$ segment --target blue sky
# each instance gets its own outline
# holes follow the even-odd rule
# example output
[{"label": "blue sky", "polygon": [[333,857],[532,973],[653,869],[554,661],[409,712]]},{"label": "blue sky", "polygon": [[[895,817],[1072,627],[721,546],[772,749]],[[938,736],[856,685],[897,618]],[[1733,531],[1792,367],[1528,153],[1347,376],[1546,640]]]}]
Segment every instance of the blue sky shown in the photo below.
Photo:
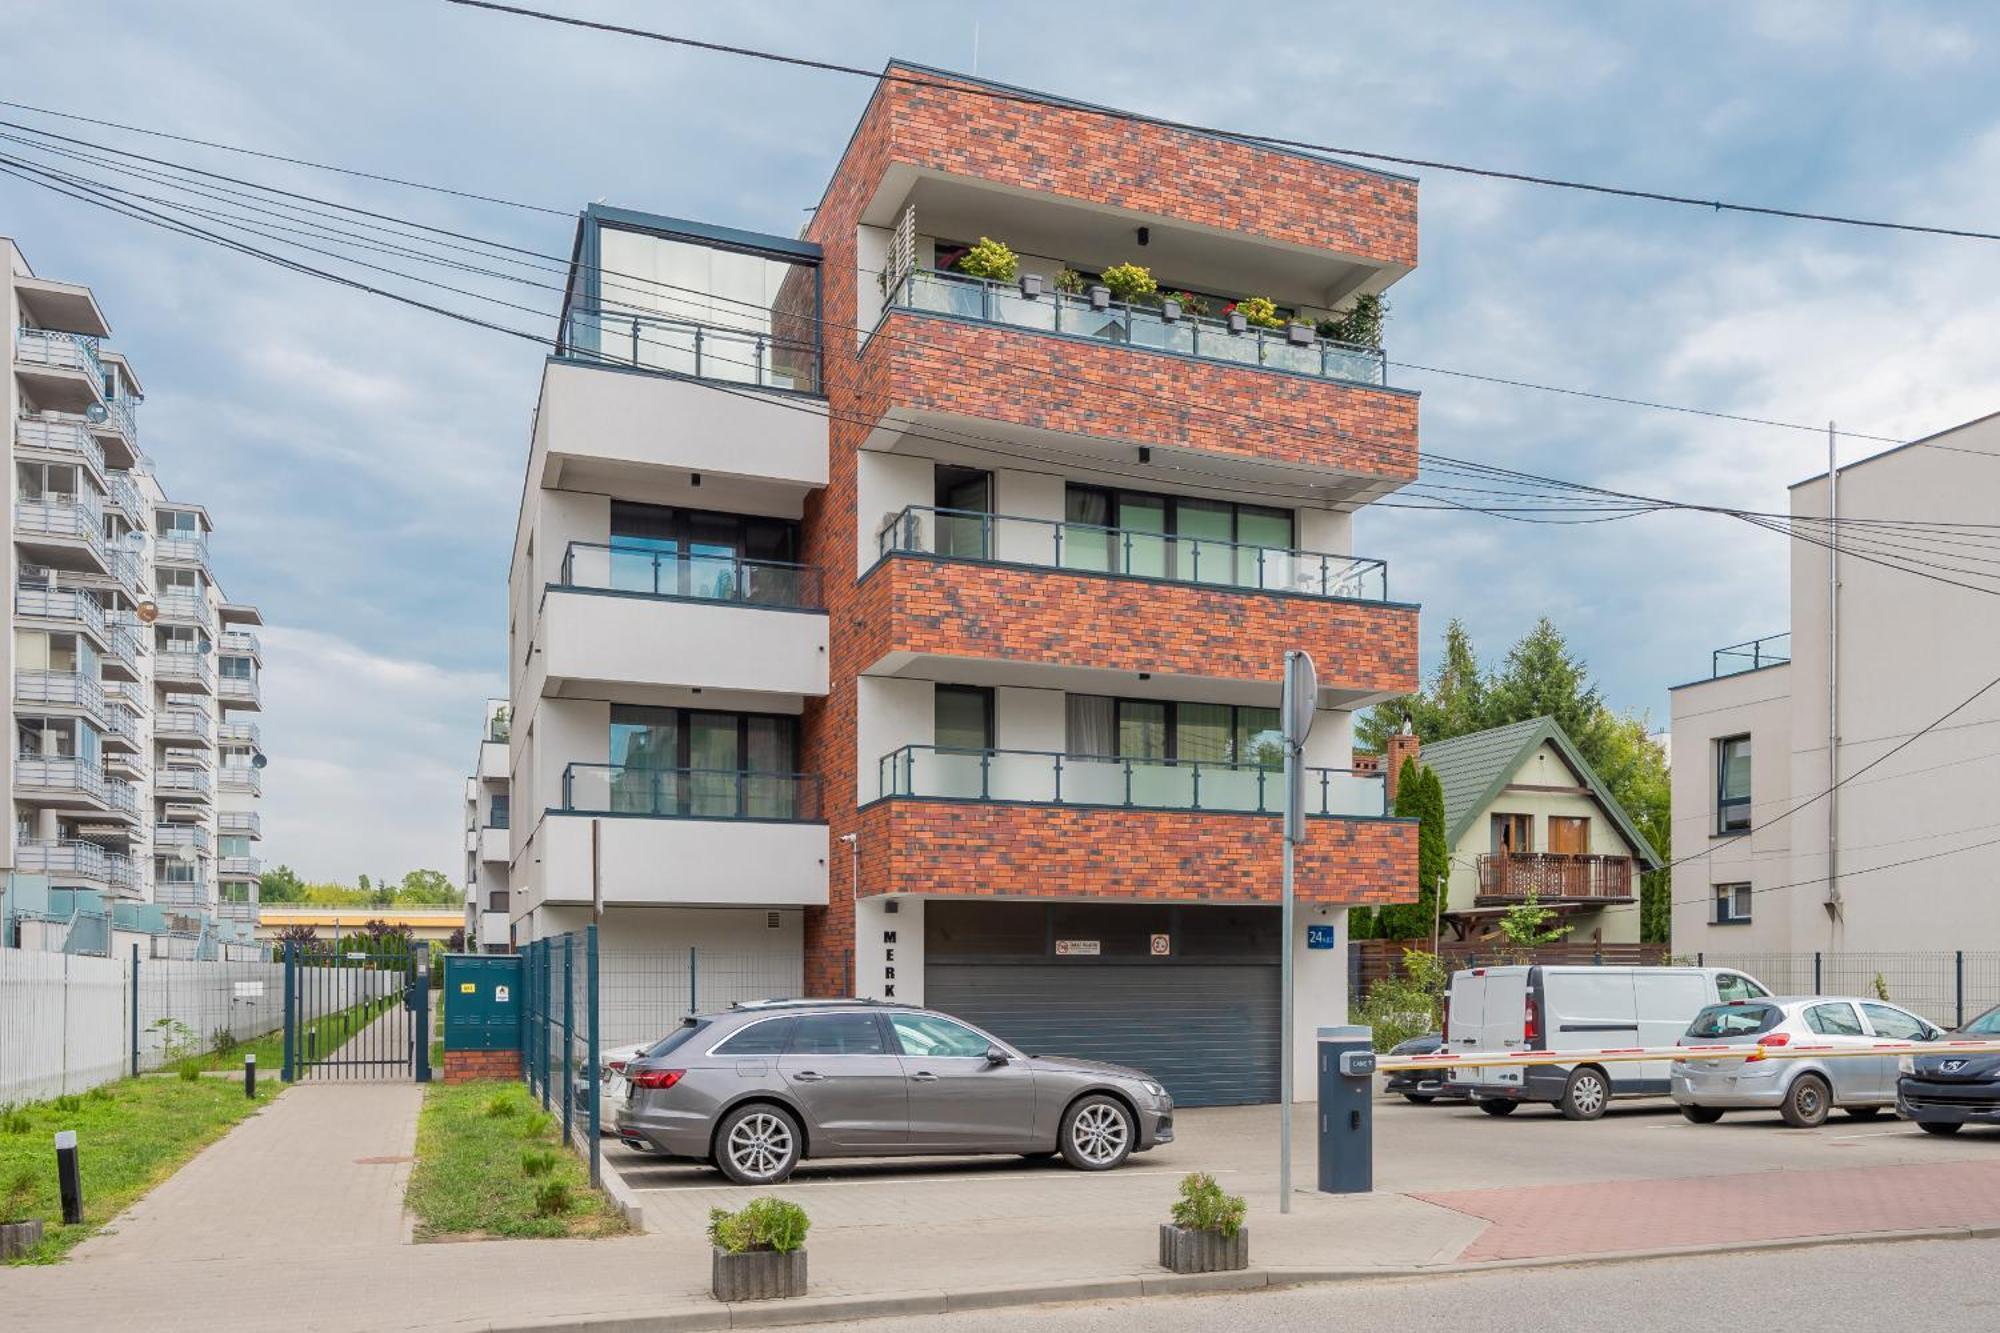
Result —
[{"label": "blue sky", "polygon": [[[532,347],[275,270],[0,179],[0,224],[42,273],[92,284],[149,390],[140,432],[171,495],[209,505],[224,588],[266,612],[266,854],[319,878],[459,867],[459,801],[485,694],[504,692],[504,581],[540,355]],[[1166,116],[1357,147],[1812,209],[1980,226],[2000,215],[2000,104],[1991,81],[2000,17],[1946,4],[1526,5],[909,4],[729,5],[549,0],[567,12],[877,67],[891,55],[957,68],[989,77]],[[1394,368],[1397,359],[1892,435],[1919,435],[1995,409],[2000,246],[1752,219],[1422,172],[1422,267],[1395,290],[1388,342],[1394,380],[1422,389],[1426,449],[1654,494],[1780,510],[1784,485],[1824,465],[1819,437],[1567,400]],[[790,234],[814,203],[868,93],[866,84],[412,0],[314,4],[189,0],[169,6],[21,0],[0,12],[8,98],[570,209],[593,200]],[[1586,655],[1615,705],[1665,718],[1665,687],[1705,671],[1709,648],[1784,627],[1783,541],[1722,519],[1675,515],[1587,527],[1531,527],[1480,516],[1374,512],[1357,522],[1356,552],[1389,559],[1395,593],[1423,601],[1426,661],[1448,616],[1462,616],[1489,657],[1547,613]],[[571,222],[0,112],[1,116],[551,252],[567,252]],[[517,288],[512,298],[553,311],[553,295]]]}]

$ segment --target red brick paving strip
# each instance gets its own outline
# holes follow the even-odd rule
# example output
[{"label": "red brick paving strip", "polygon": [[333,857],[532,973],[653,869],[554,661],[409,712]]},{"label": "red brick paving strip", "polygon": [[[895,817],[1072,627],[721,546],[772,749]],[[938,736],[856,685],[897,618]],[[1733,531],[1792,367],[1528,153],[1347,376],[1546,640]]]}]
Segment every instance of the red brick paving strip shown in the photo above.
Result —
[{"label": "red brick paving strip", "polygon": [[2000,1163],[1961,1162],[1812,1171],[1774,1171],[1735,1175],[1417,1194],[1413,1197],[1493,1223],[1460,1257],[1466,1262],[1636,1251],[1729,1242],[2000,1223]]}]

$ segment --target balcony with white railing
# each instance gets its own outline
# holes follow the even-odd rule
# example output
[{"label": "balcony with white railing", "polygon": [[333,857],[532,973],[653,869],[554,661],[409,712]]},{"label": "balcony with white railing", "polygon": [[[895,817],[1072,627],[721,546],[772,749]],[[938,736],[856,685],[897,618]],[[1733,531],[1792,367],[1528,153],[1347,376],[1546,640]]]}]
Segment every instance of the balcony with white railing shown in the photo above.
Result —
[{"label": "balcony with white railing", "polygon": [[63,414],[50,413],[16,418],[15,437],[17,448],[26,453],[57,457],[86,467],[101,485],[108,487],[108,471],[103,450],[84,418]]},{"label": "balcony with white railing", "polygon": [[261,771],[248,763],[224,763],[217,769],[217,780],[221,790],[261,795]]},{"label": "balcony with white railing", "polygon": [[215,910],[219,920],[254,924],[260,919],[259,904],[254,901],[224,897],[217,902]]},{"label": "balcony with white railing", "polygon": [[16,500],[14,510],[16,544],[27,557],[42,564],[61,568],[111,574],[111,553],[103,533],[103,516],[95,498],[80,493],[72,495],[50,494],[41,498]]},{"label": "balcony with white railing", "polygon": [[162,769],[155,774],[153,786],[156,797],[163,800],[209,800],[212,794],[213,784],[208,772],[191,769]]},{"label": "balcony with white railing", "polygon": [[247,745],[253,749],[261,749],[261,734],[258,725],[252,722],[233,720],[225,720],[217,724],[216,735],[218,742]]},{"label": "balcony with white railing", "polygon": [[104,807],[110,803],[109,786],[100,764],[74,757],[23,754],[17,757],[14,768],[15,795],[21,801],[54,805]]},{"label": "balcony with white railing", "polygon": [[214,666],[209,656],[193,651],[163,648],[154,655],[155,664],[154,673],[157,682],[177,688],[199,693],[213,693],[215,686]]},{"label": "balcony with white railing", "polygon": [[158,530],[155,535],[155,558],[163,562],[207,566],[209,562],[209,547],[207,538],[200,534],[182,529]]},{"label": "balcony with white railing", "polygon": [[132,682],[140,680],[139,659],[142,650],[140,636],[136,631],[120,626],[107,627],[105,635],[106,652],[102,660],[102,666],[106,677]]},{"label": "balcony with white railing", "polygon": [[110,577],[135,601],[143,600],[151,586],[151,568],[136,551],[114,547],[109,548],[107,566]]},{"label": "balcony with white railing", "polygon": [[224,630],[220,636],[219,644],[221,653],[248,657],[261,664],[261,642],[255,634],[239,630]]},{"label": "balcony with white railing", "polygon": [[[105,452],[107,462],[113,469],[132,469],[144,460],[139,446],[132,400],[121,398],[106,400],[107,413],[102,421],[90,423]],[[135,526],[150,527],[144,516],[135,516]]]},{"label": "balcony with white railing", "polygon": [[191,848],[201,855],[210,855],[213,850],[213,840],[207,828],[199,824],[171,823],[158,823],[154,829],[153,841],[156,849],[175,850],[184,847]]},{"label": "balcony with white railing", "polygon": [[213,887],[208,880],[162,879],[156,877],[153,890],[155,904],[165,907],[197,911],[207,911],[213,904]]},{"label": "balcony with white railing", "polygon": [[101,681],[75,672],[20,670],[15,673],[15,698],[18,703],[31,705],[75,707],[100,723],[108,721],[108,706]]},{"label": "balcony with white railing", "polygon": [[223,675],[218,678],[218,694],[220,702],[225,706],[236,709],[261,709],[261,692],[258,678],[254,674],[249,676]]},{"label": "balcony with white railing", "polygon": [[106,783],[106,803],[113,814],[128,818],[136,818],[138,814],[138,789],[134,783],[109,779]]},{"label": "balcony with white railing", "polygon": [[15,868],[19,871],[47,875],[54,886],[99,885],[120,896],[130,896],[137,888],[136,874],[130,856],[108,850],[96,843],[76,840],[24,840],[16,844]]},{"label": "balcony with white railing", "polygon": [[233,811],[225,810],[218,813],[218,830],[224,836],[235,836],[246,837],[254,840],[261,839],[261,819],[259,813],[248,811]]},{"label": "balcony with white railing", "polygon": [[78,589],[45,586],[39,583],[16,586],[15,611],[18,618],[61,623],[78,627],[103,640],[108,622],[106,614],[95,595]]},{"label": "balcony with white railing", "polygon": [[98,356],[98,339],[93,336],[43,328],[19,327],[14,342],[14,370],[33,385],[37,402],[53,409],[80,412],[103,401],[104,367]]},{"label": "balcony with white railing", "polygon": [[209,619],[207,601],[198,591],[181,587],[163,587],[158,589],[153,600],[158,610],[158,618],[164,622],[207,626]]},{"label": "balcony with white railing", "polygon": [[119,508],[134,527],[144,529],[148,527],[150,518],[150,507],[146,505],[138,489],[126,471],[113,469],[107,473],[107,502]]},{"label": "balcony with white railing", "polygon": [[212,745],[214,738],[214,725],[206,711],[191,708],[171,707],[159,711],[154,718],[154,738],[163,744],[204,746]]},{"label": "balcony with white railing", "polygon": [[217,872],[220,878],[235,880],[256,880],[261,872],[261,863],[258,858],[251,856],[226,856],[219,859],[217,866]]}]

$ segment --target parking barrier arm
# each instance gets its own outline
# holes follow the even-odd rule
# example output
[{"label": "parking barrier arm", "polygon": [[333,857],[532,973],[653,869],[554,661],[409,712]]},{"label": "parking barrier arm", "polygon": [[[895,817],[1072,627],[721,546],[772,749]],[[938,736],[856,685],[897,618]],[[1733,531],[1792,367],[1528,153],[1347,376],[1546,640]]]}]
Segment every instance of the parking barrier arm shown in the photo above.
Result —
[{"label": "parking barrier arm", "polygon": [[1795,1043],[1766,1046],[1751,1044],[1710,1044],[1576,1050],[1519,1050],[1457,1053],[1449,1052],[1408,1056],[1381,1055],[1376,1061],[1378,1074],[1440,1068],[1486,1068],[1541,1064],[1565,1065],[1700,1059],[1739,1059],[1747,1062],[1796,1058],[1836,1058],[2000,1052],[2000,1040],[1953,1040],[1928,1042],[1880,1042],[1861,1047]]}]

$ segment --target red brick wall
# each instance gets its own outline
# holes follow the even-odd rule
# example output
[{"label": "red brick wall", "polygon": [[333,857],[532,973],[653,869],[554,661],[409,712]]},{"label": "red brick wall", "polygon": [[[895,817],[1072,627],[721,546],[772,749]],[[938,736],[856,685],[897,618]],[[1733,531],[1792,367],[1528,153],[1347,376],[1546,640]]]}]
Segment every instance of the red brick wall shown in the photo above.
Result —
[{"label": "red brick wall", "polygon": [[474,1081],[499,1079],[518,1080],[522,1075],[520,1051],[476,1050],[448,1050],[444,1052],[443,1083],[456,1084]]},{"label": "red brick wall", "polygon": [[[1309,248],[1413,267],[1417,264],[1417,183],[1352,166],[1208,135],[1139,124],[1082,108],[984,97],[962,80],[955,87],[937,88],[881,82],[819,211],[823,220],[849,174],[862,176],[871,192],[890,162],[987,181]],[[952,80],[928,71],[902,69],[905,74],[940,83]],[[834,231],[816,224],[814,238],[829,246]]]},{"label": "red brick wall", "polygon": [[[1417,475],[1418,400],[1416,395],[1300,375],[1223,365],[1115,345],[976,324],[913,312],[890,313],[867,346],[864,371],[877,414],[888,406],[1171,448],[1197,450],[1214,457],[1306,465],[1335,472],[1408,481]],[[938,433],[993,434],[975,425],[942,425]]]},{"label": "red brick wall", "polygon": [[[1241,861],[1236,880],[1243,895],[1276,883],[1278,853],[1272,819],[892,802],[858,813],[848,797],[855,790],[855,676],[880,655],[888,616],[869,613],[875,593],[856,582],[855,452],[894,396],[945,405],[950,381],[980,377],[1002,370],[980,361],[979,377],[951,363],[950,346],[970,351],[989,330],[892,315],[892,323],[922,338],[961,339],[935,355],[879,339],[881,350],[863,358],[848,331],[856,328],[856,224],[892,162],[972,176],[1276,241],[1412,265],[1416,259],[1416,187],[1377,174],[1201,136],[1128,124],[1072,108],[1012,103],[884,84],[875,95],[822,200],[806,236],[823,247],[826,390],[832,410],[829,485],[806,502],[803,559],[825,570],[830,621],[830,695],[809,702],[801,719],[805,766],[824,776],[831,834],[856,832],[862,884],[936,888],[917,867],[927,857],[953,857],[966,880],[993,883],[989,872],[1065,855],[1101,858],[1096,869],[1063,870],[1076,893],[1131,882],[1110,849],[1163,848],[1137,867],[1159,895],[1210,884],[1217,876],[1214,855]],[[1042,378],[1036,408],[1064,428],[1403,477],[1414,475],[1415,404],[1408,396],[1228,368],[1162,367],[1158,395],[1200,394],[1230,410],[1277,418],[1298,429],[1239,432],[1163,412],[1132,393],[1066,404]],[[1415,858],[1415,828],[1382,822],[1315,821],[1329,829],[1315,869],[1317,901],[1373,901]],[[806,991],[840,994],[849,974],[854,922],[849,875],[830,873],[830,907],[806,913]],[[1067,374],[1115,352],[1062,339],[1040,339]],[[1350,654],[1358,664],[1375,652],[1398,681],[1414,682],[1415,653],[1385,643]],[[1245,847],[1211,853],[1206,840],[1254,838],[1264,829],[1271,845],[1261,861]],[[952,833],[982,824],[1038,831],[1038,850],[1026,838]],[[1395,614],[1365,611],[1375,635],[1410,633]],[[1151,373],[1136,367],[1168,358],[1118,357],[1124,381]],[[998,394],[951,409],[998,416]],[[1007,355],[1025,355],[1004,331],[990,331]],[[892,852],[892,838],[923,839]],[[1081,839],[1061,821],[1085,821]]]},{"label": "red brick wall", "polygon": [[[1062,897],[1227,903],[1280,902],[1282,877],[1279,817],[892,799],[875,803],[862,812],[862,846],[888,850],[887,856],[863,857],[861,896],[895,892],[974,897]],[[1297,899],[1328,904],[1380,904],[1412,900],[1418,826],[1415,820],[1314,818],[1295,861]]]},{"label": "red brick wall", "polygon": [[1276,691],[1285,649],[1298,646],[1312,653],[1324,687],[1410,694],[1417,686],[1416,608],[1150,582],[897,555],[870,570],[850,612],[864,670],[890,651],[1200,676],[1268,680]]}]

